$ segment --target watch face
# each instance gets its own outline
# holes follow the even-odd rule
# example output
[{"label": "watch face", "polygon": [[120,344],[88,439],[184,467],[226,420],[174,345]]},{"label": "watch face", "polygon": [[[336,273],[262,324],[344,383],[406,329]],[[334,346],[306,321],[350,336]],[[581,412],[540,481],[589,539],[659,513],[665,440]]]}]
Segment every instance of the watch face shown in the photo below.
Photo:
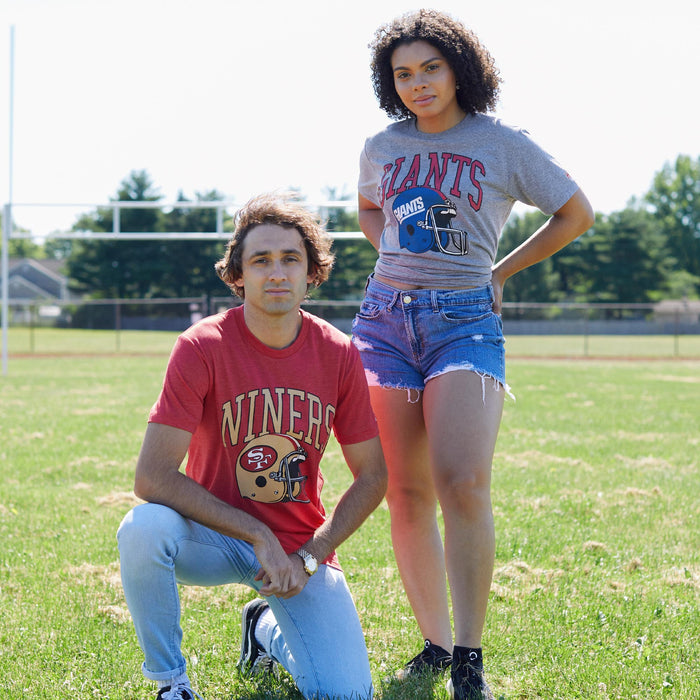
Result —
[{"label": "watch face", "polygon": [[315,558],[310,555],[304,559],[304,568],[306,569],[306,573],[310,575],[316,573],[316,569],[318,569],[318,565]]},{"label": "watch face", "polygon": [[305,572],[310,576],[314,574],[318,569],[318,565],[317,561],[313,555],[306,551],[301,548],[295,552],[302,558]]},{"label": "watch face", "polygon": [[312,575],[317,572],[318,566],[317,562],[314,556],[306,552],[306,555],[303,557],[304,561],[304,569],[308,575]]}]

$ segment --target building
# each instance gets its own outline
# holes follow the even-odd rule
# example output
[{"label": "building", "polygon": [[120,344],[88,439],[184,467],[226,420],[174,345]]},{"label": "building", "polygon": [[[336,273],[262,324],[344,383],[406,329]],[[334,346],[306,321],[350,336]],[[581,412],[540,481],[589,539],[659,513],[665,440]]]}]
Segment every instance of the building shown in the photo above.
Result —
[{"label": "building", "polygon": [[39,302],[65,301],[69,298],[68,285],[68,278],[60,272],[63,262],[54,260],[36,260],[28,258],[22,259],[10,259],[8,269],[8,297],[10,302],[20,302],[24,303]]}]

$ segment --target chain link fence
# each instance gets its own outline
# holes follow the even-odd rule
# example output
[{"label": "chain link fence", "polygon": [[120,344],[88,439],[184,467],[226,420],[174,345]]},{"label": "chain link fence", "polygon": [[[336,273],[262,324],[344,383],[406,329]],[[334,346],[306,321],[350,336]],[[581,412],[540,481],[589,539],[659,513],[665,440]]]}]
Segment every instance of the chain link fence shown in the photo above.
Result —
[{"label": "chain link fence", "polygon": [[[542,303],[504,303],[502,316],[510,355],[541,356],[650,356],[700,358],[700,303],[678,302],[672,304]],[[171,334],[178,333],[205,316],[222,311],[240,303],[235,296],[170,299],[115,299],[62,301],[12,300],[9,306],[10,352],[16,354],[86,351],[84,331],[96,331],[90,352],[112,352],[129,351],[124,339],[140,333],[140,339],[155,348],[172,346]],[[329,321],[345,332],[350,333],[353,318],[360,305],[360,300],[327,301],[310,299],[303,304],[307,310]],[[60,329],[76,332],[65,334],[59,349],[56,345],[57,335],[48,331]],[[72,350],[70,344],[71,335],[82,338]],[[129,346],[138,345],[135,339]]]}]

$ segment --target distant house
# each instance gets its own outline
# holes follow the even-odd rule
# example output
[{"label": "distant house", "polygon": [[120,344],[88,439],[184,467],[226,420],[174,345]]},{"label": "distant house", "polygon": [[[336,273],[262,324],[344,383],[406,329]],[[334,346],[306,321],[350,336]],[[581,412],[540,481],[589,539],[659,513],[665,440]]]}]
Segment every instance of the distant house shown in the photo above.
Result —
[{"label": "distant house", "polygon": [[68,278],[60,272],[63,262],[54,260],[38,260],[25,258],[23,259],[10,259],[8,267],[8,296],[10,301],[34,301],[41,302],[64,301],[69,298],[68,285]]},{"label": "distant house", "polygon": [[680,300],[663,300],[654,305],[654,316],[656,320],[671,322],[671,321],[683,323],[698,323],[700,320],[700,300],[691,300],[684,299]]}]

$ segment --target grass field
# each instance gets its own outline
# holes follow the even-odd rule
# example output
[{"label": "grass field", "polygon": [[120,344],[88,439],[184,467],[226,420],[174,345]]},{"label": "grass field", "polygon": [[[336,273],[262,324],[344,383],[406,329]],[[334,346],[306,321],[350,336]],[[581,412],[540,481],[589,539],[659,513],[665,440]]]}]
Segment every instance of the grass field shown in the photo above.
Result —
[{"label": "grass field", "polygon": [[[484,643],[487,671],[496,697],[511,700],[539,699],[700,698],[700,500],[698,496],[700,440],[700,361],[643,358],[636,361],[512,359],[508,379],[518,399],[506,405],[494,466],[493,494],[497,533],[497,558]],[[155,688],[140,675],[141,657],[120,586],[115,529],[135,500],[131,492],[134,466],[148,410],[159,390],[172,336],[161,334],[122,337],[120,355],[89,356],[99,333],[81,339],[84,356],[59,356],[61,343],[74,344],[76,336],[52,338],[48,356],[11,356],[8,376],[0,376],[0,684],[2,698],[154,698]],[[403,593],[391,550],[388,512],[384,504],[339,551],[366,633],[378,700],[447,697],[443,683],[403,686],[385,682],[385,677],[418,651],[421,640]],[[184,649],[196,689],[208,700],[300,698],[286,680],[259,686],[238,677],[235,668],[240,642],[240,606],[254,595],[240,586],[183,589]],[[332,504],[349,482],[336,445],[331,443],[325,465],[327,504]]]}]

